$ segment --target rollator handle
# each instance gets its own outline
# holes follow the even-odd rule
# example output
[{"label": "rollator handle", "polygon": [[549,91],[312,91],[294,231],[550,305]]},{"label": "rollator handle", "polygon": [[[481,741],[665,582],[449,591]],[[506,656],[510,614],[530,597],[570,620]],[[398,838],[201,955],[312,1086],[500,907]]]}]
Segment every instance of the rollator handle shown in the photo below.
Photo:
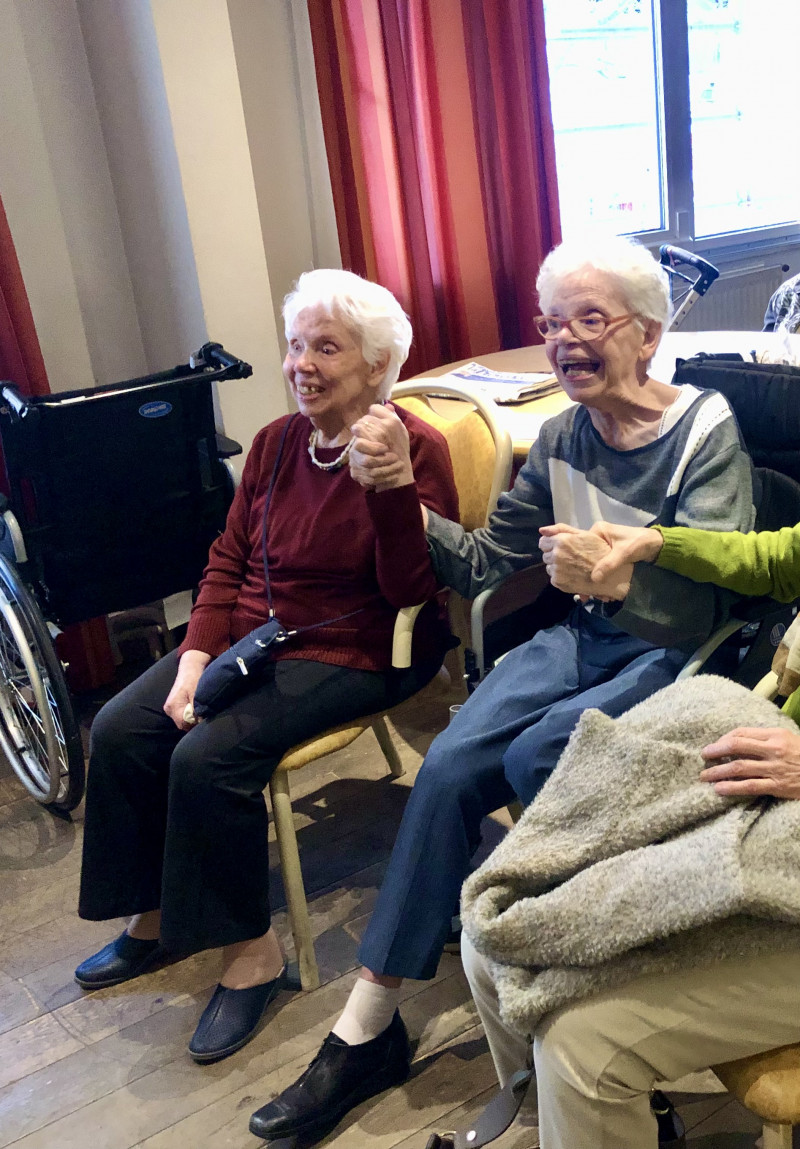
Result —
[{"label": "rollator handle", "polygon": [[[667,267],[693,285],[693,290],[700,296],[704,295],[720,274],[719,270],[712,264],[696,254],[672,245],[664,244],[659,249],[661,265]],[[686,264],[696,269],[701,274],[695,279],[691,279],[677,271],[675,264]]]}]

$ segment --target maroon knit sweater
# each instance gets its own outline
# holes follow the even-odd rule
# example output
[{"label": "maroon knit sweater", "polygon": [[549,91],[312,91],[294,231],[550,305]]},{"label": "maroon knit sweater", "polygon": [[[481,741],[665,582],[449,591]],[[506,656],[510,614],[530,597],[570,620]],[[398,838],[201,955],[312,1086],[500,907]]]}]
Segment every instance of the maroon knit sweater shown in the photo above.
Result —
[{"label": "maroon knit sweater", "polygon": [[[415,663],[442,655],[449,641],[439,588],[431,567],[419,502],[450,519],[458,519],[458,502],[448,450],[443,435],[400,407],[396,411],[409,431],[415,484],[378,493],[364,491],[350,476],[348,467],[326,472],[313,465],[307,450],[312,423],[305,417],[297,414],[289,427],[268,513],[268,556],[274,611],[287,630],[323,621],[363,608],[351,618],[297,635],[279,649],[276,658],[304,658],[353,668],[380,671],[390,668],[392,632],[397,608],[433,599],[420,615],[415,626],[412,658]],[[193,648],[215,656],[268,619],[261,536],[264,504],[281,436],[289,415],[261,429],[254,441],[222,535],[213,545],[180,653]],[[342,450],[317,448],[319,461],[331,461]]]}]

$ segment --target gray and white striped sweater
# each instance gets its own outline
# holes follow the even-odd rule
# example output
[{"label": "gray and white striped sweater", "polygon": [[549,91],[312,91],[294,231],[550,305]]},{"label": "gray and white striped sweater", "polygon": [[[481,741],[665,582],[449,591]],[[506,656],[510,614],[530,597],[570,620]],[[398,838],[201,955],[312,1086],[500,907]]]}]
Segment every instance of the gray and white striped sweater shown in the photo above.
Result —
[{"label": "gray and white striped sweater", "polygon": [[[545,423],[511,491],[502,495],[487,527],[467,533],[459,525],[430,512],[427,537],[437,578],[470,599],[515,571],[539,561],[539,527],[559,521],[586,529],[601,519],[627,525],[683,525],[724,531],[753,529],[754,520],[752,468],[732,412],[723,396],[713,391],[700,391],[673,425],[652,442],[624,452],[607,445],[593,426],[585,408],[576,405]],[[625,603],[604,608],[622,630],[659,646],[694,649],[723,621],[735,596],[706,584],[696,584],[674,573],[638,563]]]}]

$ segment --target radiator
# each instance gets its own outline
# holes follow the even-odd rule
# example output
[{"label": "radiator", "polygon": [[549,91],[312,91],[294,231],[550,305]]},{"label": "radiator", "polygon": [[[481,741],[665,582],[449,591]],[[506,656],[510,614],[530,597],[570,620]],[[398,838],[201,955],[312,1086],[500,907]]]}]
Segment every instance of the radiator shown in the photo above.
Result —
[{"label": "radiator", "polygon": [[770,297],[779,285],[787,278],[789,273],[783,271],[780,265],[735,272],[723,272],[704,297],[699,300],[680,325],[680,331],[743,330],[762,330],[765,309]]}]

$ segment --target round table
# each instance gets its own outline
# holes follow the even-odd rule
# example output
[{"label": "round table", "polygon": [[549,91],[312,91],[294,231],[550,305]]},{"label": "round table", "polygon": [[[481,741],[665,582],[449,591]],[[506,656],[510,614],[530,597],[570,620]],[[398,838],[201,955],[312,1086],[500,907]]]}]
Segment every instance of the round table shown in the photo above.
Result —
[{"label": "round table", "polygon": [[[676,358],[688,358],[699,352],[738,352],[747,359],[754,350],[758,355],[768,351],[773,358],[785,349],[795,362],[800,363],[800,336],[748,331],[666,332],[650,367],[651,374],[666,381],[672,380]],[[521,464],[536,439],[542,423],[570,406],[572,402],[563,391],[557,391],[541,398],[515,405],[496,405],[499,419],[508,428],[513,440],[515,461]],[[543,344],[479,355],[441,366],[415,376],[414,380],[439,377],[469,362],[474,361],[496,370],[515,372],[540,372],[550,370]],[[445,416],[459,410],[456,400],[435,399],[432,405]]]}]

